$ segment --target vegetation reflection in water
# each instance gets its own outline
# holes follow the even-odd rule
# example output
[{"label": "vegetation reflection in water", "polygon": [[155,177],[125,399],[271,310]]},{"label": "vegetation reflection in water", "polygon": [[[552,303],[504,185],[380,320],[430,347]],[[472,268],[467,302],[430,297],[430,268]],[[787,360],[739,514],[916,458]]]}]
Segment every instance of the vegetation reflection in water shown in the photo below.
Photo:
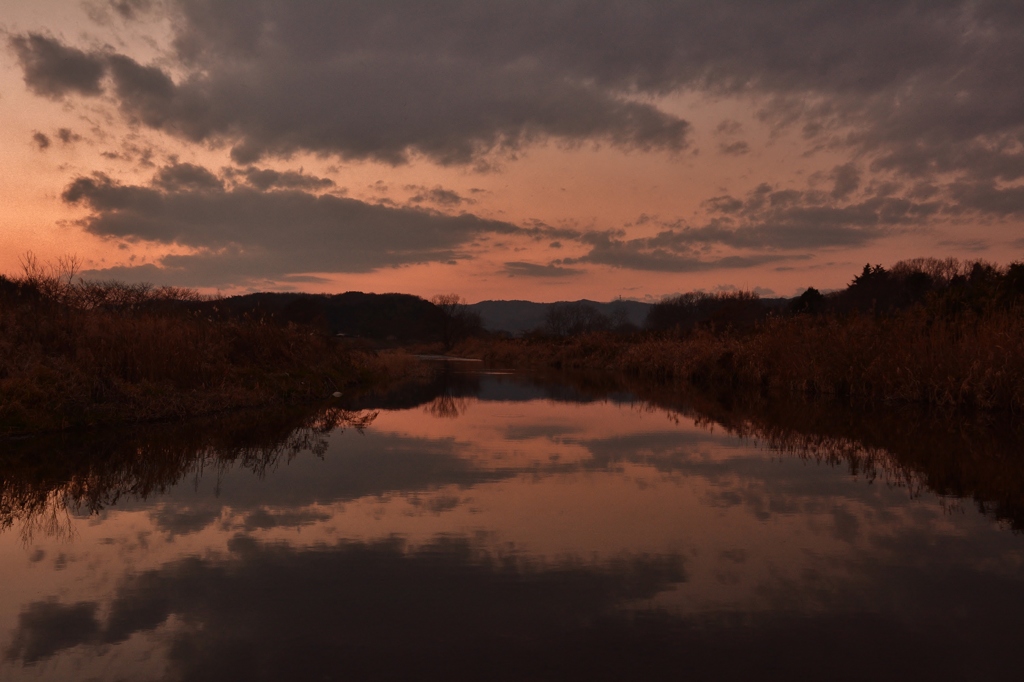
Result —
[{"label": "vegetation reflection in water", "polygon": [[0,598],[2,679],[369,679],[437,673],[456,678],[521,679],[727,678],[844,679],[968,678],[1016,670],[1015,643],[1024,623],[1024,558],[1020,441],[1006,429],[929,422],[924,415],[868,415],[693,396],[686,398],[587,376],[551,383],[451,370],[434,383],[313,413],[237,415],[181,427],[166,425],[69,442],[54,438],[8,443],[2,463],[0,576],[8,587]]}]

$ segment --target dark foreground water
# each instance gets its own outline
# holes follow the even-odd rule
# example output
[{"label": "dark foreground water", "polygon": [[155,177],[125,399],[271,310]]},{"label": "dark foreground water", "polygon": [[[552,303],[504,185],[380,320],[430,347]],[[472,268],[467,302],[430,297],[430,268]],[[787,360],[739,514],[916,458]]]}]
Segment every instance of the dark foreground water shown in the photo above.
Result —
[{"label": "dark foreground water", "polygon": [[461,370],[442,385],[380,399],[370,398],[327,413],[240,416],[184,427],[168,425],[68,442],[60,439],[5,444],[0,469],[0,680],[323,680],[344,679],[599,680],[690,679],[813,680],[1020,679],[1024,630],[1024,536],[1018,535],[1021,457],[1011,438],[982,442],[905,423],[881,434],[848,422],[846,433],[868,433],[861,442],[829,427],[774,423],[769,413],[704,412],[653,405],[625,393],[542,386],[508,375],[463,376]]}]

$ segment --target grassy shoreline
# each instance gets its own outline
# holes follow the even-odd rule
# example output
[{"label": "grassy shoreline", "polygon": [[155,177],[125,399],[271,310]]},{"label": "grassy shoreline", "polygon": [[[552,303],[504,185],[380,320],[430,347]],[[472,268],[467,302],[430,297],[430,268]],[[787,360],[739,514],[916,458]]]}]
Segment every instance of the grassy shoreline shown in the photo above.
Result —
[{"label": "grassy shoreline", "polygon": [[[748,292],[714,295],[691,293],[655,305],[645,332],[621,325],[583,325],[571,333],[542,332],[518,339],[482,334],[461,340],[449,352],[509,368],[611,370],[656,386],[753,393],[774,399],[841,403],[856,407],[915,405],[956,415],[1005,414],[1014,422],[1024,421],[1024,263],[1001,268],[984,263],[922,259],[897,263],[891,270],[867,265],[845,291],[823,295],[810,288],[798,299],[768,306]],[[97,426],[190,417],[230,409],[313,402],[339,391],[405,381],[430,371],[405,350],[375,351],[370,342],[336,338],[324,324],[297,322],[288,316],[202,297],[188,289],[76,280],[74,262],[64,261],[44,269],[29,258],[22,278],[0,277],[0,437]]]},{"label": "grassy shoreline", "polygon": [[494,364],[513,368],[592,369],[609,370],[659,385],[691,386],[707,390],[753,391],[764,397],[813,401],[838,401],[855,406],[911,404],[957,414],[1002,413],[1014,420],[1024,419],[1024,317],[1018,309],[960,316],[952,320],[936,319],[921,307],[884,317],[868,315],[771,317],[751,332],[737,333],[698,329],[681,337],[663,333],[640,333],[629,335],[599,332],[564,338],[544,338],[469,340],[455,351]]},{"label": "grassy shoreline", "polygon": [[1024,421],[1024,262],[1002,267],[979,261],[919,259],[898,262],[890,269],[867,265],[845,290],[823,294],[811,288],[798,298],[767,305],[749,291],[712,295],[696,292],[666,299],[652,308],[644,332],[617,333],[607,327],[562,336],[550,332],[521,339],[472,339],[456,349],[460,353],[510,367],[610,370],[659,385],[691,386],[702,390],[748,392],[775,399],[840,402],[855,407],[914,405],[951,414],[1004,414],[1014,421]]},{"label": "grassy shoreline", "polygon": [[186,289],[75,281],[72,269],[27,267],[24,278],[0,277],[0,437],[118,424],[183,418],[233,409],[318,401],[340,391],[403,379],[417,372],[415,359],[404,353],[354,349],[314,326],[283,322],[264,316],[225,314],[216,303]]}]

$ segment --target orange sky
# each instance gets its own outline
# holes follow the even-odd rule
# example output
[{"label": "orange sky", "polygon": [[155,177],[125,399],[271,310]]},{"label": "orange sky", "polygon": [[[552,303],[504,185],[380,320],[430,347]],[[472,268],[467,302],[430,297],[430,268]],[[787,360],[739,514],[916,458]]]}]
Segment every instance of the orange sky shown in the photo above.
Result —
[{"label": "orange sky", "polygon": [[[741,15],[678,3],[660,16],[598,16],[590,34],[562,15],[574,11],[555,2],[534,27],[517,32],[515,5],[475,13],[454,3],[425,18],[335,4],[268,2],[261,14],[231,2],[29,2],[5,2],[0,73],[0,272],[17,273],[22,254],[82,256],[87,276],[141,279],[228,293],[264,289],[403,291],[427,297],[452,290],[470,300],[521,298],[539,301],[628,298],[650,300],[692,289],[740,288],[789,297],[806,287],[841,288],[866,261],[884,263],[917,256],[981,258],[1007,264],[1024,252],[1024,97],[987,63],[1013,61],[1018,12],[1006,16],[903,7],[906,35],[889,39],[855,3],[819,16],[779,4],[777,25],[747,26]],[[308,26],[331,25],[360,32],[321,39]],[[707,46],[684,34],[694,20],[707,21]],[[254,179],[264,171],[291,172],[291,185]],[[742,38],[750,31],[780,39],[766,47]],[[91,179],[74,198],[64,192],[81,178]],[[716,46],[731,39],[740,46],[720,56]]]}]

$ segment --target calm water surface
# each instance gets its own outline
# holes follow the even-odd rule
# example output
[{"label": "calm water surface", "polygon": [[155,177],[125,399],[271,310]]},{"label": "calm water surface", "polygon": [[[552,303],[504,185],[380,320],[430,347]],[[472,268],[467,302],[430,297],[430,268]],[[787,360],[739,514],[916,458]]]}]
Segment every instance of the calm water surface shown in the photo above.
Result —
[{"label": "calm water surface", "polygon": [[1024,626],[1024,537],[1014,531],[1008,514],[979,513],[976,501],[933,493],[926,473],[909,471],[876,448],[867,456],[848,442],[837,450],[774,448],[756,435],[741,439],[705,417],[696,419],[619,394],[590,397],[567,388],[544,388],[513,376],[483,374],[452,388],[330,412],[293,429],[295,418],[238,420],[175,432],[167,426],[74,445],[13,444],[0,474],[0,680],[653,679],[1017,679]]}]

